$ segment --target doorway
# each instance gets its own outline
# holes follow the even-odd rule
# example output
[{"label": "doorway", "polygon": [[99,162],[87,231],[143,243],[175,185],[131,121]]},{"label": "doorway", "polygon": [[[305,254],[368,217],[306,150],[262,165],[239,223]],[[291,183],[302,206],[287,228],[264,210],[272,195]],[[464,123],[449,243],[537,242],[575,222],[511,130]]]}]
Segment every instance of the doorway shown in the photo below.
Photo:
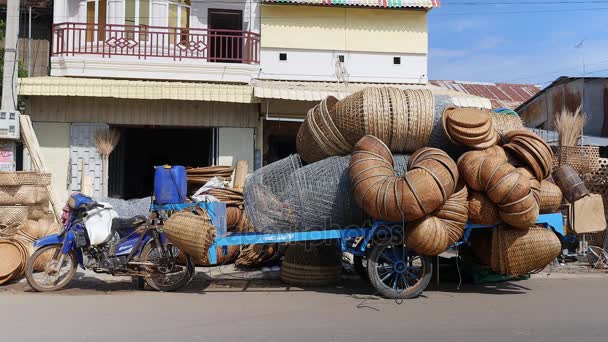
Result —
[{"label": "doorway", "polygon": [[242,58],[243,37],[242,35],[243,23],[242,10],[208,9],[208,15],[209,41],[209,62],[237,63],[242,63]]},{"label": "doorway", "polygon": [[213,156],[213,130],[209,128],[168,128],[120,126],[112,128],[120,129],[121,138],[113,153],[110,155],[109,166],[108,196],[126,199],[149,197],[153,192],[154,172],[154,167],[165,164],[174,165],[182,165],[186,167],[199,167],[212,165]]}]

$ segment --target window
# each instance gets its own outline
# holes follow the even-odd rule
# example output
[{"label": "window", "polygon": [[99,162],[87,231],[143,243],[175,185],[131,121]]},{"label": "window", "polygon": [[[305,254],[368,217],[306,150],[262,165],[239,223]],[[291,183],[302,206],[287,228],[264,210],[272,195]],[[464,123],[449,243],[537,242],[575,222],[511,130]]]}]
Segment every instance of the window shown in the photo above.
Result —
[{"label": "window", "polygon": [[87,18],[86,41],[89,42],[93,42],[97,40],[105,40],[106,11],[107,7],[107,0],[87,0],[86,13]]},{"label": "window", "polygon": [[[150,17],[150,0],[125,0],[125,25],[127,25],[126,29],[128,38],[135,39],[141,41],[148,40],[147,31],[147,26],[149,25]],[[134,26],[140,26],[138,29]]]},{"label": "window", "polygon": [[191,0],[169,0],[168,23],[168,27],[173,28],[171,32],[175,34],[170,34],[170,42],[175,43],[177,35],[180,34],[180,42],[188,41],[188,30],[190,23],[190,8]]},{"label": "window", "polygon": [[393,64],[398,65],[402,64],[401,63],[401,57],[394,57],[393,60]]},{"label": "window", "polygon": [[282,61],[287,61],[287,54],[285,53],[280,53],[279,56],[279,60]]}]

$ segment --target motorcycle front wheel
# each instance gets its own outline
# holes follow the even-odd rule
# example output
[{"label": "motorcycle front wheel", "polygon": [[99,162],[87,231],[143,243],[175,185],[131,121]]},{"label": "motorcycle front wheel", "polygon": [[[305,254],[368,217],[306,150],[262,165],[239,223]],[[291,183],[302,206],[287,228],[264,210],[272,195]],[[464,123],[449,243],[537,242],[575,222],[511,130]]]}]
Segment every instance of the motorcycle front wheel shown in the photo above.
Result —
[{"label": "motorcycle front wheel", "polygon": [[26,265],[25,275],[28,283],[33,289],[39,292],[46,292],[59,290],[66,286],[75,276],[78,263],[76,256],[72,251],[65,255],[61,255],[62,244],[45,246],[39,249],[31,256]]},{"label": "motorcycle front wheel", "polygon": [[177,265],[177,256],[179,255],[179,251],[174,247],[168,244],[167,248],[173,251],[172,256],[173,257],[172,270],[164,269],[160,266],[161,252],[157,246],[156,242],[150,242],[143,249],[140,258],[140,262],[146,262],[155,264],[159,266],[149,270],[149,274],[144,279],[146,284],[156,290],[166,292],[172,292],[181,288],[191,280],[194,272],[194,267],[189,257],[187,259],[186,265]]}]

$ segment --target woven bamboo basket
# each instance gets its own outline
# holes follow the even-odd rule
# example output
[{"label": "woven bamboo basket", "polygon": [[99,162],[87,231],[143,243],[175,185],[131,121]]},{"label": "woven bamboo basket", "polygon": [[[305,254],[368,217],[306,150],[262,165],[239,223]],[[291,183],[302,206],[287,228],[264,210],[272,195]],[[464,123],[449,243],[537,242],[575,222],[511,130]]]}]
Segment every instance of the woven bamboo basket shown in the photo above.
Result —
[{"label": "woven bamboo basket", "polygon": [[0,172],[0,186],[11,186],[30,185],[34,185],[43,186],[50,185],[51,179],[51,173],[43,173],[27,171],[14,171],[12,172]]},{"label": "woven bamboo basket", "polygon": [[501,146],[495,145],[491,147],[483,150],[481,150],[487,154],[494,156],[499,157],[505,160],[509,159],[505,151]]},{"label": "woven bamboo basket", "polygon": [[5,239],[0,239],[0,285],[11,280],[13,275],[19,271],[22,262],[21,257],[21,252],[19,247],[14,241]]},{"label": "woven bamboo basket", "polygon": [[339,101],[330,111],[331,118],[338,129],[351,145],[356,144],[359,139],[364,136],[366,131],[364,119],[365,114],[364,99],[370,91],[367,90],[362,90],[354,93]]},{"label": "woven bamboo basket", "polygon": [[245,267],[250,267],[259,266],[279,260],[283,254],[283,245],[276,243],[271,244],[266,244],[244,245],[241,246],[239,255],[235,262],[235,265]]},{"label": "woven bamboo basket", "polygon": [[442,224],[441,219],[434,216],[428,216],[420,220],[412,223],[407,226],[406,242],[406,246],[413,249],[418,253],[424,255],[432,256],[440,254],[448,248],[450,244],[448,233]]},{"label": "woven bamboo basket", "polygon": [[0,186],[0,205],[31,205],[44,203],[48,202],[48,194],[46,189],[44,186],[30,185],[23,185],[19,186]]},{"label": "woven bamboo basket", "polygon": [[53,214],[52,213],[49,209],[49,208],[48,204],[36,204],[38,205],[33,205],[28,207],[28,219],[35,220],[39,220],[44,219],[49,217]]},{"label": "woven bamboo basket", "polygon": [[179,212],[172,215],[169,219],[164,222],[163,229],[169,241],[182,251],[188,254],[193,258],[195,262],[205,262],[208,257],[208,250],[215,238],[216,234],[215,227],[211,224],[207,218],[188,212]]},{"label": "woven bamboo basket", "polygon": [[468,213],[470,221],[474,223],[481,224],[494,224],[499,221],[499,217],[498,208],[495,204],[491,202],[483,192],[479,192],[471,191],[468,198]]},{"label": "woven bamboo basket", "polygon": [[0,224],[5,225],[18,224],[28,219],[28,207],[24,206],[0,206]]},{"label": "woven bamboo basket", "polygon": [[539,213],[538,205],[535,201],[531,207],[520,212],[515,212],[511,213],[499,210],[499,215],[502,220],[507,224],[514,228],[523,229],[527,229],[535,224],[538,219]]},{"label": "woven bamboo basket", "polygon": [[500,157],[493,156],[489,156],[483,160],[480,166],[479,175],[480,182],[483,188],[489,189],[501,179],[507,176],[515,171],[515,168],[505,160]]},{"label": "woven bamboo basket", "polygon": [[528,180],[519,173],[514,171],[506,176],[489,183],[486,194],[491,201],[496,204],[507,203],[513,202],[527,195],[530,191],[530,185]]},{"label": "woven bamboo basket", "polygon": [[281,279],[289,284],[301,286],[315,286],[331,284],[340,280],[341,266],[341,253],[340,249],[334,241],[325,241],[318,245],[313,245],[301,243],[288,245],[281,267]]},{"label": "woven bamboo basket", "polygon": [[338,130],[329,114],[329,108],[332,108],[338,100],[334,97],[328,97],[320,102],[318,106],[314,107],[308,120],[315,140],[323,151],[331,156],[338,155],[344,155],[349,154],[352,150],[352,146],[342,135]]},{"label": "woven bamboo basket", "polygon": [[600,167],[599,156],[600,158],[599,147],[595,146],[562,146],[558,147],[554,147],[556,157],[554,159],[553,168],[558,168],[566,165],[570,166],[581,175],[592,173],[599,171]]},{"label": "woven bamboo basket", "polygon": [[538,204],[535,197],[534,198],[534,193],[530,190],[529,194],[515,201],[508,203],[502,204],[498,204],[499,211],[510,214],[515,213],[525,212],[531,208],[538,208]]},{"label": "woven bamboo basket", "polygon": [[230,206],[226,208],[226,220],[227,226],[229,229],[236,228],[243,212],[243,210],[237,207],[233,206]]},{"label": "woven bamboo basket", "polygon": [[318,130],[312,127],[314,118],[313,117],[313,113],[318,107],[318,105],[309,111],[305,120],[300,127],[300,128],[296,137],[296,146],[298,153],[302,159],[308,162],[313,162],[321,160],[331,156],[331,152],[327,152],[321,147],[317,141],[318,139]]},{"label": "woven bamboo basket", "polygon": [[509,142],[503,146],[503,147],[513,153],[522,161],[530,167],[539,181],[548,177],[551,173],[553,165],[553,153],[551,148],[545,143],[543,139],[534,133],[526,130],[519,130],[517,131],[512,131],[506,134],[505,139]]},{"label": "woven bamboo basket", "polygon": [[567,165],[554,170],[552,176],[555,182],[558,186],[562,192],[565,198],[571,203],[589,194],[590,192],[586,187],[583,181],[573,168]]},{"label": "woven bamboo basket", "polygon": [[24,273],[26,264],[29,256],[25,245],[20,241],[13,239],[2,239],[0,242],[0,285],[10,281],[21,277]]},{"label": "woven bamboo basket", "polygon": [[561,189],[556,185],[546,180],[541,181],[540,194],[540,213],[547,213],[556,212],[560,206],[562,202],[563,196]]},{"label": "woven bamboo basket", "polygon": [[532,227],[526,230],[521,230],[504,227],[499,227],[494,232],[495,237],[492,249],[497,252],[493,254],[493,270],[502,273],[515,276],[528,274],[530,272],[543,268],[553,261],[561,253],[561,243],[558,237],[551,230],[540,227]]}]

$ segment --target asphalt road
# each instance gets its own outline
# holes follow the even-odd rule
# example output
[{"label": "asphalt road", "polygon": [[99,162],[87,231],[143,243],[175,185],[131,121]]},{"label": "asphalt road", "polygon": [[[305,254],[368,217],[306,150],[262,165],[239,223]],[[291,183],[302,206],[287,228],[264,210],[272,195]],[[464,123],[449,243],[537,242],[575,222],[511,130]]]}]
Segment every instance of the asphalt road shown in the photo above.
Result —
[{"label": "asphalt road", "polygon": [[488,286],[465,285],[460,291],[455,289],[456,284],[447,284],[438,289],[426,291],[422,297],[400,303],[390,300],[364,300],[353,297],[352,293],[366,293],[365,287],[341,286],[311,290],[292,289],[284,286],[217,286],[199,290],[196,282],[184,293],[161,293],[131,290],[129,284],[107,285],[99,282],[100,287],[83,290],[74,289],[52,294],[31,293],[12,290],[0,292],[0,341],[260,341],[441,341],[553,341],[606,341],[608,334],[608,277],[583,279],[538,279]]}]

